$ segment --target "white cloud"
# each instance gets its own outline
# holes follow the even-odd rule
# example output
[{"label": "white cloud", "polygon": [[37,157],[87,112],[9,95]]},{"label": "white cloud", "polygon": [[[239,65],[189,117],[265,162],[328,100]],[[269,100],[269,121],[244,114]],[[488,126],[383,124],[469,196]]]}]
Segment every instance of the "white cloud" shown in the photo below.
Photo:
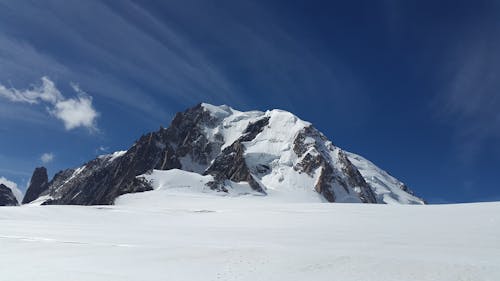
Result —
[{"label": "white cloud", "polygon": [[45,153],[41,155],[40,160],[45,164],[49,163],[53,161],[54,157],[53,153]]},{"label": "white cloud", "polygon": [[7,88],[3,85],[0,84],[0,95],[14,102],[23,102],[32,104],[36,104],[41,101],[48,102],[53,104],[60,100],[64,99],[64,98],[53,82],[47,77],[41,77],[42,85],[38,86],[33,86],[29,89],[24,90],[20,90],[13,88]]},{"label": "white cloud", "polygon": [[73,98],[58,102],[55,104],[54,109],[50,110],[50,113],[58,118],[63,121],[66,129],[69,130],[79,127],[85,127],[91,129],[96,129],[95,121],[99,114],[95,110],[92,106],[92,98],[89,96],[80,96],[76,98]]},{"label": "white cloud", "polygon": [[49,78],[45,76],[41,78],[42,84],[38,86],[34,86],[25,90],[20,90],[13,88],[8,88],[0,83],[0,97],[4,97],[13,102],[17,102],[33,104],[38,104],[43,102],[49,105],[48,109],[49,113],[63,122],[67,130],[83,127],[96,131],[96,120],[99,114],[94,108],[92,104],[92,97],[86,93],[77,85],[72,83],[71,86],[78,96],[74,98],[65,98]]},{"label": "white cloud", "polygon": [[23,198],[23,194],[18,188],[17,184],[14,182],[9,180],[2,176],[1,178],[0,176],[0,184],[3,184],[12,190],[12,192],[18,201],[20,204]]}]

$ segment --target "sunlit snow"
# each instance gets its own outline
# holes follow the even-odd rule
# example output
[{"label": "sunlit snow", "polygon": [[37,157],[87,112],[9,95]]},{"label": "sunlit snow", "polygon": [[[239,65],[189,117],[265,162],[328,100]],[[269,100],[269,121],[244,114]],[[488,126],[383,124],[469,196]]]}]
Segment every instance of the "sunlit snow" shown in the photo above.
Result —
[{"label": "sunlit snow", "polygon": [[[106,281],[143,280],[378,280],[388,281],[425,280],[455,281],[460,280],[500,280],[500,203],[422,206],[353,204],[295,203],[283,202],[275,197],[259,197],[252,195],[234,197],[201,192],[184,188],[157,187],[155,191],[125,195],[119,198],[116,206],[38,206],[6,207],[0,208],[0,277],[8,281],[24,280],[101,280]],[[191,179],[186,185],[206,181],[204,176]]]}]

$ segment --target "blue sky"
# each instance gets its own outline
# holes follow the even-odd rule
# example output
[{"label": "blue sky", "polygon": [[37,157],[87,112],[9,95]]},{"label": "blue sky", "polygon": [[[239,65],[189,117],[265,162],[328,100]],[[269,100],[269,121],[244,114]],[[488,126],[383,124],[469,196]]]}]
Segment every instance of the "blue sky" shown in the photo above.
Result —
[{"label": "blue sky", "polygon": [[229,105],[240,110],[280,108],[291,111],[303,119],[311,122],[339,146],[364,156],[408,184],[420,196],[434,203],[500,200],[500,188],[497,178],[500,168],[500,39],[500,1],[195,1],[189,0],[175,1],[18,1],[0,0],[0,176],[16,182],[24,189],[35,166],[46,165],[51,175],[61,169],[78,166],[97,155],[127,148],[142,134],[168,125],[174,114],[200,102]]}]

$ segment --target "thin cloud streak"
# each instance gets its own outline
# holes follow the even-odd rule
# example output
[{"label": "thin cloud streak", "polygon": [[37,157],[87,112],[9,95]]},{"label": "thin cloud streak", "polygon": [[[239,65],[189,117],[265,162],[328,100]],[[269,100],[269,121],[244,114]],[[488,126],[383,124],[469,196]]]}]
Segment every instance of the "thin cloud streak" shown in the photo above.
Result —
[{"label": "thin cloud streak", "polygon": [[500,46],[500,42],[494,36],[490,37],[480,34],[482,37],[473,36],[464,47],[456,47],[447,63],[445,71],[451,73],[451,77],[441,93],[439,93],[433,103],[433,107],[439,118],[452,125],[456,132],[456,140],[459,152],[459,157],[464,163],[473,162],[483,151],[490,141],[500,140],[500,56],[497,51]]},{"label": "thin cloud streak", "polygon": [[[37,58],[47,68],[52,68],[52,64],[65,66],[62,72],[58,72],[58,80],[79,81],[84,87],[95,95],[105,97],[126,106],[140,111],[144,115],[162,119],[170,115],[168,105],[161,106],[153,95],[159,93],[178,103],[190,105],[216,96],[227,101],[238,99],[238,95],[224,75],[200,52],[199,48],[183,39],[181,35],[149,15],[147,11],[136,5],[128,2],[118,3],[114,2],[110,7],[98,1],[86,1],[84,5],[78,2],[70,7],[66,5],[50,5],[52,9],[40,9],[32,5],[23,5],[23,9],[29,12],[19,13],[27,16],[18,20],[37,26],[37,30],[27,32],[47,33],[50,39],[56,32],[61,48],[65,47],[73,53],[78,53],[78,56],[62,55],[49,45],[42,54],[32,51],[29,55],[48,58],[58,56],[58,60]],[[120,14],[116,8],[120,6],[126,6],[136,16],[138,23]],[[22,47],[29,50],[35,50],[37,46],[46,42],[32,41],[22,43]],[[20,25],[12,26],[11,22],[7,27],[8,34],[22,33]],[[87,9],[92,10],[92,20],[78,16]],[[155,28],[157,35],[140,28],[144,23]],[[14,55],[2,59],[26,63]],[[17,3],[4,3],[13,10],[21,9]],[[11,48],[21,44],[11,39]],[[109,39],[104,45],[103,37]],[[9,63],[12,68],[17,64]],[[89,32],[95,36],[88,36]]]}]

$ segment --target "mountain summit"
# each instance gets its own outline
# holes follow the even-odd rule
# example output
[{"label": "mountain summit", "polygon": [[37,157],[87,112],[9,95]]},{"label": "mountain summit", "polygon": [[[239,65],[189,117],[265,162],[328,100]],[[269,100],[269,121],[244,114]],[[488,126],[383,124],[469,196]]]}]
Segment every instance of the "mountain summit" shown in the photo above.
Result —
[{"label": "mountain summit", "polygon": [[176,114],[169,127],[144,135],[128,150],[101,156],[75,169],[68,169],[57,173],[48,184],[36,185],[37,191],[28,190],[26,194],[40,194],[32,203],[43,204],[74,204],[81,205],[112,204],[118,196],[128,193],[148,191],[157,188],[168,188],[174,181],[188,183],[195,179],[202,190],[217,192],[221,194],[249,194],[267,196],[283,195],[298,198],[314,198],[319,201],[335,202],[424,204],[405,185],[361,156],[344,151],[335,145],[309,123],[288,112],[280,110],[240,112],[225,105],[218,106],[202,103],[181,113]]}]

